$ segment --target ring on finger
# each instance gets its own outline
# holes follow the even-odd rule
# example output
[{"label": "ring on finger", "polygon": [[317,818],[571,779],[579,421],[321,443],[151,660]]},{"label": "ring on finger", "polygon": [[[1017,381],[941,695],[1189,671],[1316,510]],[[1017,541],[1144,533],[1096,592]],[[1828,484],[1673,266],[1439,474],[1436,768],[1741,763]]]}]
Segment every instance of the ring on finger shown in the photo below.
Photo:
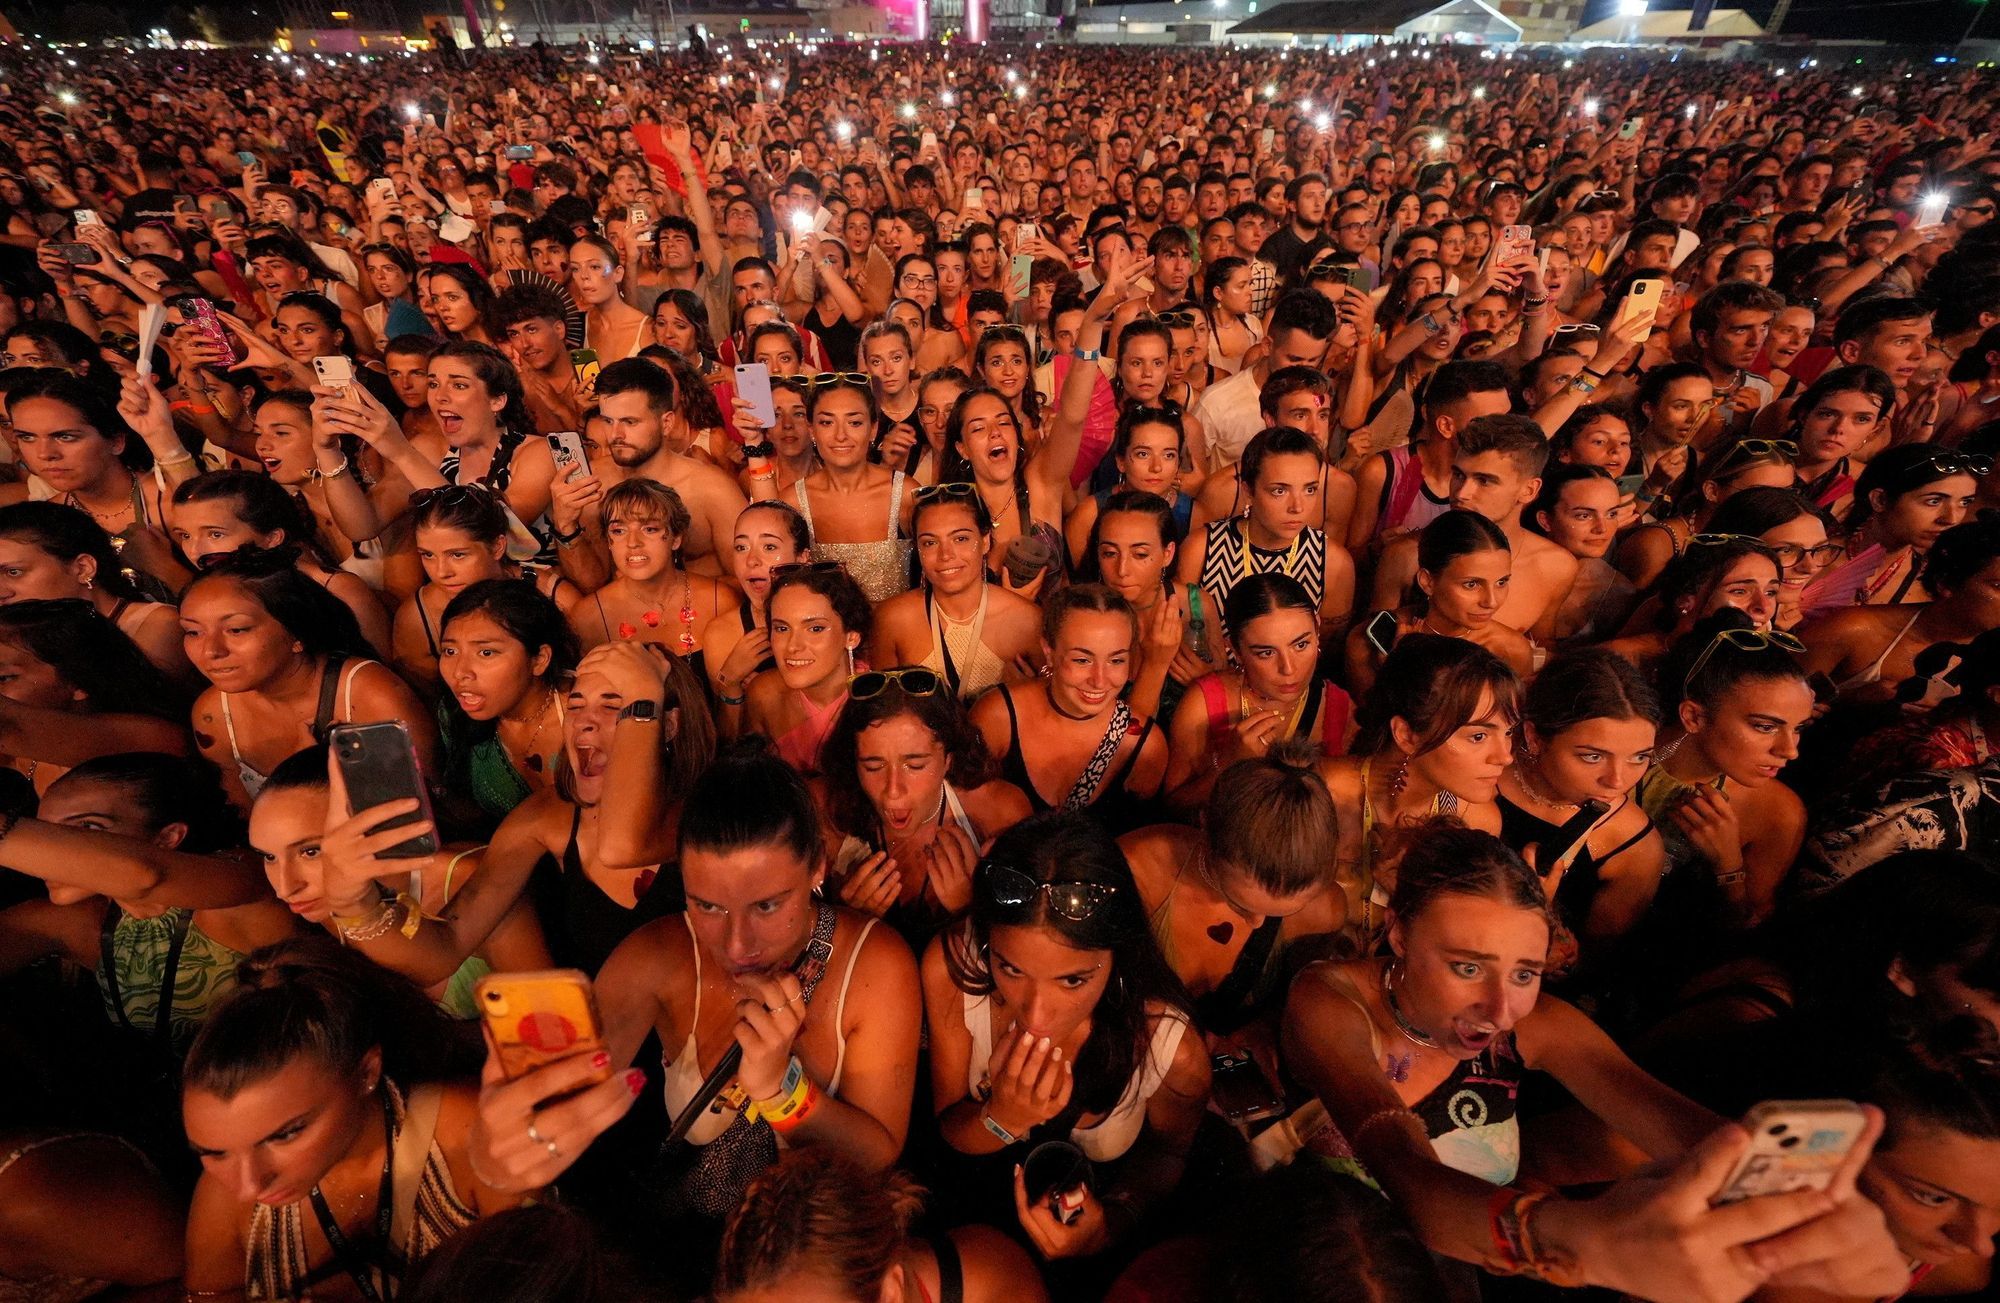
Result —
[{"label": "ring on finger", "polygon": [[551,1157],[560,1157],[560,1153],[556,1142],[541,1135],[532,1119],[527,1126],[527,1134],[532,1141],[543,1146]]}]

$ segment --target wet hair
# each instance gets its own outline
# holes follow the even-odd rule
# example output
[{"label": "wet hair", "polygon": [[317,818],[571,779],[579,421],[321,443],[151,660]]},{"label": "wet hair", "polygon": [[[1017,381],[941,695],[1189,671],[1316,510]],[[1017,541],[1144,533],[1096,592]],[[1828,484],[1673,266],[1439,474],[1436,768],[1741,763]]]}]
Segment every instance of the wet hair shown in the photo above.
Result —
[{"label": "wet hair", "polygon": [[[1080,1115],[1107,1111],[1118,1102],[1150,1047],[1154,1003],[1191,1015],[1191,1005],[1176,976],[1160,955],[1132,872],[1111,833],[1089,813],[1049,810],[1036,814],[1001,833],[976,870],[971,908],[945,935],[943,944],[945,967],[955,985],[969,995],[990,995],[996,988],[990,957],[993,932],[998,927],[1042,927],[1072,949],[1110,951],[1112,976],[1092,1012],[1090,1035],[1075,1057],[1073,1098],[1052,1125],[1052,1134],[1066,1134]],[[1108,890],[1104,900],[1080,922],[1050,907],[1052,891],[1038,890],[1026,905],[1006,906],[996,901],[990,875],[1002,866],[1038,884],[1081,883]]]},{"label": "wet hair", "polygon": [[116,625],[83,599],[36,600],[0,605],[0,640],[13,644],[53,671],[63,684],[84,695],[83,710],[90,713],[137,714],[185,722],[184,696]]},{"label": "wet hair", "polygon": [[97,562],[93,583],[122,601],[149,601],[134,581],[134,570],[123,565],[109,534],[81,509],[50,501],[24,501],[0,507],[0,537],[30,544],[66,565],[85,555]]},{"label": "wet hair", "polygon": [[258,603],[309,656],[320,657],[338,653],[353,659],[373,659],[374,653],[362,633],[357,619],[346,603],[296,569],[296,548],[284,547],[274,549],[242,548],[199,573],[182,593],[183,608],[197,588],[210,583],[229,582],[239,587]]},{"label": "wet hair", "polygon": [[1641,720],[1657,725],[1661,722],[1661,708],[1657,693],[1628,659],[1600,648],[1588,648],[1561,654],[1548,661],[1527,686],[1522,705],[1523,717],[1546,741],[1590,719]]},{"label": "wet hair", "polygon": [[714,1281],[715,1298],[722,1299],[732,1292],[772,1288],[806,1271],[837,1283],[846,1294],[859,1298],[874,1298],[890,1270],[897,1265],[907,1234],[922,1208],[922,1193],[904,1173],[865,1171],[855,1160],[824,1148],[792,1150],[753,1179],[724,1228]]},{"label": "wet hair", "polygon": [[1510,724],[1519,719],[1520,682],[1512,670],[1489,650],[1461,639],[1413,632],[1399,638],[1382,665],[1372,689],[1361,699],[1356,711],[1357,734],[1350,752],[1359,756],[1381,752],[1393,745],[1392,720],[1401,719],[1417,737],[1416,754],[1425,754],[1444,744],[1454,732],[1472,719],[1482,700],[1490,699]]},{"label": "wet hair", "polygon": [[[299,1058],[312,1057],[340,1076],[356,1077],[369,1050],[381,1049],[385,1076],[405,1084],[447,1074],[446,1052],[454,1042],[447,1018],[412,982],[320,934],[293,938],[255,951],[236,965],[237,987],[213,1008],[189,1050],[181,1075],[183,1091],[201,1090],[228,1103],[247,1087],[272,1076]],[[326,772],[323,749],[312,753],[322,775]]]},{"label": "wet hair", "polygon": [[1927,588],[1938,594],[1952,594],[2000,556],[2000,516],[1987,514],[1949,528],[1938,536],[1925,556],[1922,579]]},{"label": "wet hair", "polygon": [[816,869],[824,853],[819,815],[812,795],[799,773],[769,750],[763,739],[753,737],[738,741],[717,751],[692,785],[682,807],[679,829],[680,855],[683,861],[691,848],[726,854],[751,848],[774,847],[786,850],[809,866]]},{"label": "wet hair", "polygon": [[1137,672],[1136,655],[1138,650],[1139,624],[1136,612],[1124,597],[1099,582],[1065,585],[1043,599],[1041,628],[1043,641],[1051,647],[1056,646],[1064,620],[1073,613],[1085,612],[1121,615],[1129,622],[1131,634],[1130,650],[1134,653],[1133,673]]},{"label": "wet hair", "polygon": [[502,397],[506,401],[495,422],[504,430],[525,433],[534,431],[536,427],[528,411],[519,374],[505,355],[492,345],[468,340],[451,340],[438,347],[430,356],[430,365],[447,359],[464,361],[486,389],[488,397]]},{"label": "wet hair", "polygon": [[1550,904],[1541,879],[1523,859],[1493,834],[1437,820],[1422,829],[1422,835],[1408,838],[1408,850],[1399,864],[1388,910],[1406,927],[1440,896],[1461,895],[1488,899],[1550,917]]},{"label": "wet hair", "polygon": [[1318,609],[1303,586],[1290,576],[1274,572],[1249,575],[1233,587],[1224,602],[1222,611],[1224,627],[1232,644],[1238,644],[1250,622],[1277,611],[1294,610],[1306,613],[1317,627]]},{"label": "wet hair", "polygon": [[1962,470],[1945,471],[1933,463],[1937,458],[1950,456],[1949,452],[1932,443],[1908,443],[1887,448],[1871,460],[1856,479],[1850,511],[1844,523],[1850,533],[1868,521],[1877,511],[1872,496],[1876,491],[1883,492],[1885,504],[1893,504],[1898,498],[1966,472]]},{"label": "wet hair", "polygon": [[170,500],[173,506],[202,503],[228,502],[237,518],[257,534],[282,534],[281,546],[286,543],[311,555],[315,561],[330,569],[338,564],[324,546],[304,503],[262,472],[225,469],[201,473],[175,486]]},{"label": "wet hair", "polygon": [[1217,774],[1211,797],[1202,810],[1201,825],[1210,862],[1227,863],[1243,870],[1261,890],[1282,898],[1333,885],[1339,823],[1332,797],[1314,765],[1315,747],[1309,740],[1293,739],[1273,747],[1266,755],[1237,761]]},{"label": "wet hair", "polygon": [[766,511],[776,513],[784,519],[786,531],[799,555],[804,555],[811,549],[810,527],[801,513],[789,503],[775,499],[763,499],[750,502],[738,514],[737,521],[739,525],[745,515],[752,511]]},{"label": "wet hair", "polygon": [[779,593],[789,589],[801,588],[825,598],[840,621],[844,633],[858,635],[864,647],[872,628],[873,608],[861,586],[845,569],[802,568],[771,578],[765,604],[768,619]]},{"label": "wet hair", "polygon": [[864,700],[846,700],[821,750],[820,765],[829,819],[837,830],[877,844],[882,842],[878,815],[859,782],[859,735],[875,725],[907,714],[939,740],[946,757],[945,780],[960,792],[978,787],[990,780],[995,769],[980,732],[970,721],[965,709],[941,678],[939,691],[924,696],[906,692],[900,680],[890,680],[879,694]]},{"label": "wet hair", "polygon": [[[1745,682],[1803,681],[1806,675],[1793,656],[1775,645],[1741,649],[1720,635],[1726,630],[1754,628],[1749,615],[1728,607],[1702,618],[1686,636],[1672,643],[1660,666],[1658,685],[1663,706],[1676,709],[1685,699],[1711,710],[1733,691]],[[1689,673],[1706,652],[1698,673]]]},{"label": "wet hair", "polygon": [[1311,435],[1294,427],[1276,425],[1257,432],[1246,445],[1239,460],[1239,484],[1254,490],[1265,465],[1271,458],[1288,455],[1302,455],[1311,457],[1323,468],[1327,459],[1326,451]]},{"label": "wet hair", "polygon": [[1420,570],[1434,576],[1439,575],[1450,562],[1461,557],[1494,550],[1511,553],[1511,547],[1504,532],[1488,518],[1477,512],[1459,508],[1451,508],[1441,513],[1422,528],[1417,540],[1417,562]]},{"label": "wet hair", "polygon": [[[545,646],[551,653],[551,662],[541,677],[554,684],[573,671],[581,655],[578,641],[556,604],[527,579],[501,578],[474,582],[449,601],[439,621],[440,640],[454,621],[477,614],[487,616],[509,636],[524,646],[530,657]],[[458,710],[456,698],[446,695],[446,709]]]},{"label": "wet hair", "polygon": [[556,1298],[568,1303],[623,1303],[647,1297],[622,1259],[605,1246],[593,1222],[582,1213],[552,1202],[510,1208],[484,1217],[453,1235],[412,1269],[398,1296],[402,1303],[541,1303]]},{"label": "wet hair", "polygon": [[229,804],[214,766],[190,763],[183,757],[145,751],[96,756],[71,768],[50,784],[47,796],[67,786],[95,783],[116,788],[121,808],[137,817],[149,832],[155,833],[173,823],[183,824],[187,831],[175,849],[195,855],[229,850],[242,844],[242,821]]}]

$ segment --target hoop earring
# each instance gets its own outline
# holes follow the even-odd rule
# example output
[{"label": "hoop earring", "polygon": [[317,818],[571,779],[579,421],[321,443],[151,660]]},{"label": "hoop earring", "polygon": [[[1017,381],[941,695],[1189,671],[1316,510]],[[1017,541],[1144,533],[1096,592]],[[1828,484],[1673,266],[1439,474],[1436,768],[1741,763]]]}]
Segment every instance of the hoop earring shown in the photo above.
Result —
[{"label": "hoop earring", "polygon": [[1401,796],[1407,787],[1410,758],[1405,755],[1390,775],[1387,787],[1387,796],[1392,801]]}]

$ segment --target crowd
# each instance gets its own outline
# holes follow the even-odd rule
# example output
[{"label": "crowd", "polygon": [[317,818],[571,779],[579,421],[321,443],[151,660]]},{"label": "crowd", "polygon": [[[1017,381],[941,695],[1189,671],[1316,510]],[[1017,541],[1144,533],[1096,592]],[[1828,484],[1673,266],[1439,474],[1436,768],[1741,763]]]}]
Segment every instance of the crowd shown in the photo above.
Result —
[{"label": "crowd", "polygon": [[1382,44],[1351,52],[729,44],[664,56],[536,49],[410,57],[7,51],[0,173],[0,1299],[922,1301],[1537,1300],[1585,1287],[1674,1302],[1834,1303],[1989,1291],[2000,1200],[2000,793],[2000,99],[1971,66],[1787,66]]}]

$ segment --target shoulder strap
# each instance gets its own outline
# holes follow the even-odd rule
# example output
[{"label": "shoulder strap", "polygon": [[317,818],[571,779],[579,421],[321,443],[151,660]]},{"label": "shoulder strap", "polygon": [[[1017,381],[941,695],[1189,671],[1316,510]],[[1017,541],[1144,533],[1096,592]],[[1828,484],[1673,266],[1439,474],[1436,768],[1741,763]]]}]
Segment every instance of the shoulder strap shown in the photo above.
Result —
[{"label": "shoulder strap", "polygon": [[1407,449],[1393,449],[1384,455],[1389,457],[1393,479],[1388,509],[1378,524],[1376,533],[1381,534],[1385,529],[1400,527],[1415,501],[1423,481],[1421,460]]},{"label": "shoulder strap", "polygon": [[1116,703],[1104,734],[1063,803],[1064,810],[1073,811],[1084,809],[1094,799],[1108,772],[1111,763],[1130,730],[1133,717],[1128,705],[1122,699]]},{"label": "shoulder strap", "polygon": [[1015,501],[1017,509],[1017,517],[1020,534],[1025,535],[1031,533],[1034,523],[1032,518],[1029,487],[1025,478],[1017,474],[1015,485]]},{"label": "shoulder strap", "polygon": [[1226,690],[1217,674],[1207,674],[1196,682],[1208,711],[1208,723],[1211,733],[1226,726],[1228,710]]},{"label": "shoulder strap", "polygon": [[327,733],[333,721],[336,702],[341,684],[343,666],[348,658],[346,654],[341,652],[328,653],[323,669],[311,732],[316,741],[323,745],[327,740]]},{"label": "shoulder strap", "polygon": [[424,1083],[414,1087],[409,1095],[397,1141],[393,1164],[396,1197],[391,1226],[391,1242],[406,1254],[414,1227],[415,1211],[441,1108],[443,1090],[437,1083]]},{"label": "shoulder strap", "polygon": [[[900,502],[905,484],[905,473],[899,470],[893,474],[891,498],[888,523],[888,540],[894,542],[900,537]],[[801,500],[805,491],[801,487]]]},{"label": "shoulder strap", "polygon": [[930,1239],[939,1274],[940,1284],[938,1303],[963,1303],[964,1291],[962,1262],[957,1247],[947,1234],[940,1234]]}]

